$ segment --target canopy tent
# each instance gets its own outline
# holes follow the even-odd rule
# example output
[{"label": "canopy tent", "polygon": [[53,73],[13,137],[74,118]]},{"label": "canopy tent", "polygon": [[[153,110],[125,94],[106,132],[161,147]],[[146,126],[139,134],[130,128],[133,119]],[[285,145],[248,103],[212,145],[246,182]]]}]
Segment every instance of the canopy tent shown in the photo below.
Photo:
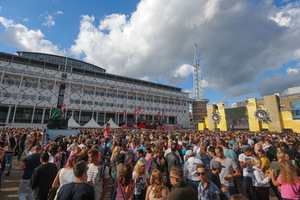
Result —
[{"label": "canopy tent", "polygon": [[131,127],[130,127],[125,124],[120,127],[123,129],[131,129]]},{"label": "canopy tent", "polygon": [[110,123],[110,128],[113,129],[115,129],[122,128],[120,127],[114,123],[114,122],[110,117],[110,120],[103,126],[106,127],[107,123]]},{"label": "canopy tent", "polygon": [[80,128],[81,126],[74,120],[73,116],[71,116],[68,121],[68,128]]},{"label": "canopy tent", "polygon": [[83,126],[85,128],[104,128],[98,124],[92,117],[91,119],[88,123]]}]

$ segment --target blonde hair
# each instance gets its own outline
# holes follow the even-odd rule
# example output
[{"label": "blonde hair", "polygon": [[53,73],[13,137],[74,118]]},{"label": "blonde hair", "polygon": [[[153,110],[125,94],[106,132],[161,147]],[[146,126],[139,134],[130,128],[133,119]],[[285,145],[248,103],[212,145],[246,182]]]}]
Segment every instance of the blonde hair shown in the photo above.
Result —
[{"label": "blonde hair", "polygon": [[283,159],[285,155],[283,152],[279,151],[277,154],[277,158],[279,159]]},{"label": "blonde hair", "polygon": [[[140,170],[142,166],[145,166],[145,162],[143,160],[139,160],[136,164],[134,168],[134,170],[135,174],[134,179],[137,179],[139,176]],[[146,175],[146,170],[145,170],[143,175],[143,179],[145,179]]]},{"label": "blonde hair", "polygon": [[119,151],[121,148],[120,146],[116,146],[113,150],[112,155],[110,160],[112,161],[115,155],[115,152]]},{"label": "blonde hair", "polygon": [[261,159],[257,157],[255,157],[254,159],[253,157],[252,164],[253,166],[259,163],[262,163]]},{"label": "blonde hair", "polygon": [[280,181],[283,183],[295,185],[300,182],[299,181],[296,166],[295,166],[290,162],[292,161],[286,160],[282,160],[281,163]]},{"label": "blonde hair", "polygon": [[198,154],[200,155],[204,155],[207,154],[207,146],[206,145],[202,145],[200,148],[200,150]]},{"label": "blonde hair", "polygon": [[162,196],[162,191],[164,188],[163,176],[161,172],[157,169],[153,170],[151,178],[152,183],[151,185],[153,189],[154,198],[161,198]]}]

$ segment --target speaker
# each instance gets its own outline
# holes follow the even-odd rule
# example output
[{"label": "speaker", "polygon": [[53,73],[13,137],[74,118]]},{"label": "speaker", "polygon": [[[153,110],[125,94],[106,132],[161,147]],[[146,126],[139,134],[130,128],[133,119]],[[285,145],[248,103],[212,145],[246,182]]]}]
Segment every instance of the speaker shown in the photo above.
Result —
[{"label": "speaker", "polygon": [[68,119],[49,119],[49,121],[47,125],[47,128],[50,129],[67,129],[68,125]]}]

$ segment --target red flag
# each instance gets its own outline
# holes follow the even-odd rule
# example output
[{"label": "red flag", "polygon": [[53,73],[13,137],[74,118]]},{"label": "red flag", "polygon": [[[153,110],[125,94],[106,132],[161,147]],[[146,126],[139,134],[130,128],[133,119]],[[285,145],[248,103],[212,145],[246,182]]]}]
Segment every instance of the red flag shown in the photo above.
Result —
[{"label": "red flag", "polygon": [[137,118],[139,121],[140,117],[140,113],[141,109],[138,109],[138,115],[137,113],[138,116]]},{"label": "red flag", "polygon": [[160,120],[160,112],[158,112],[158,123]]},{"label": "red flag", "polygon": [[124,110],[123,113],[123,123],[127,122],[126,121],[126,110]]},{"label": "red flag", "polygon": [[162,122],[164,122],[165,115],[165,111],[163,109],[162,114]]}]

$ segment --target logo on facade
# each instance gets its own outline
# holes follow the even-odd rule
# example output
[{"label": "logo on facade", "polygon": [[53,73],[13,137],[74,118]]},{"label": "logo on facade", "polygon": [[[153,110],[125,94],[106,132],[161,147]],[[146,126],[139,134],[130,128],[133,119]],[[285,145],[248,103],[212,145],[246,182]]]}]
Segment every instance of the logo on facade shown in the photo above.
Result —
[{"label": "logo on facade", "polygon": [[270,117],[268,112],[266,110],[259,108],[254,112],[254,117],[258,120],[266,123],[266,122],[270,121]]},{"label": "logo on facade", "polygon": [[221,115],[220,117],[219,113],[214,113],[212,116],[212,120],[215,122],[219,122],[221,119]]}]

